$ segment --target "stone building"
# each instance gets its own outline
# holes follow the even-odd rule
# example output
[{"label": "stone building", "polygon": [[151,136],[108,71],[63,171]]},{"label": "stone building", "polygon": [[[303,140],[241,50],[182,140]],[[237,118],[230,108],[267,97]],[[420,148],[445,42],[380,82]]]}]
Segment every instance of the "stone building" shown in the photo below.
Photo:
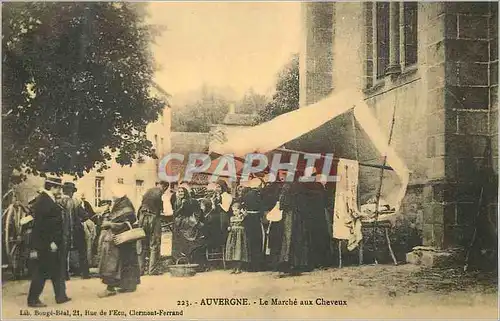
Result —
[{"label": "stone building", "polygon": [[[332,2],[326,3],[308,2],[302,4],[304,31],[300,62],[301,106],[308,105],[345,88],[356,88],[364,93],[364,98],[378,119],[381,126],[391,138],[390,144],[405,161],[412,173],[402,210],[408,217],[420,215],[423,219],[423,244],[440,248],[464,247],[470,241],[478,205],[479,192],[474,182],[482,168],[492,169],[492,175],[497,175],[498,157],[498,3],[464,2]],[[335,119],[293,143],[297,149],[310,152],[332,152],[338,156],[374,163],[383,163],[382,157],[369,144],[348,113]],[[361,173],[363,191],[376,191],[380,178],[380,170],[363,168]],[[497,194],[489,198],[490,217],[496,224]]]}]

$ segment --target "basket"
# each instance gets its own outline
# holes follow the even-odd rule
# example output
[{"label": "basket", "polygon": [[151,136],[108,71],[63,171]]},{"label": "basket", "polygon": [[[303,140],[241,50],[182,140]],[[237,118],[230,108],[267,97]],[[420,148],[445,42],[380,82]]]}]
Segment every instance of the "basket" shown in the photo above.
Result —
[{"label": "basket", "polygon": [[129,227],[130,229],[117,235],[115,235],[114,240],[115,245],[119,245],[135,241],[142,239],[146,237],[145,231],[141,228],[132,228],[131,224],[129,222],[125,222]]},{"label": "basket", "polygon": [[21,226],[25,225],[33,221],[34,220],[33,216],[29,215],[28,215],[24,217],[20,220],[20,222]]},{"label": "basket", "polygon": [[199,266],[199,264],[179,264],[180,261],[184,259],[187,263],[187,258],[183,257],[177,260],[175,265],[171,265],[168,267],[169,269],[170,274],[174,277],[190,277],[195,275]]}]

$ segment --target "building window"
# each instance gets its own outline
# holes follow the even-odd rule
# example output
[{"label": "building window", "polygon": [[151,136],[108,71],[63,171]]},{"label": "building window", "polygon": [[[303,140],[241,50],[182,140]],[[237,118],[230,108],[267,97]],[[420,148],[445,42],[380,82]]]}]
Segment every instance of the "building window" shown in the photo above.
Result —
[{"label": "building window", "polygon": [[376,39],[376,67],[376,78],[379,79],[384,78],[387,67],[389,64],[389,48],[390,44],[389,21],[389,2],[376,2],[376,12],[375,16],[376,26],[376,33],[374,38]]},{"label": "building window", "polygon": [[403,40],[404,48],[403,46],[404,53],[404,65],[405,67],[413,65],[417,63],[417,54],[418,50],[417,43],[417,37],[418,15],[418,2],[403,2],[403,11],[404,41]]},{"label": "building window", "polygon": [[144,191],[144,181],[142,180],[136,180],[136,193],[137,197],[141,197],[143,195]]},{"label": "building window", "polygon": [[122,178],[118,178],[117,182],[118,180],[118,184],[124,184],[124,179]]},{"label": "building window", "polygon": [[368,87],[374,85],[373,80],[381,80],[387,76],[400,73],[405,67],[409,67],[415,65],[418,59],[417,55],[418,51],[417,31],[418,25],[418,2],[367,2],[365,5],[366,15],[365,13],[366,43],[366,67],[365,65],[367,84]]},{"label": "building window", "polygon": [[104,178],[102,177],[96,177],[95,179],[94,198],[94,202],[95,206],[99,206],[99,205],[102,200],[103,196],[103,192]]},{"label": "building window", "polygon": [[158,142],[158,135],[155,135],[154,147],[155,149],[156,156],[160,157],[159,156],[160,152],[160,144]]}]

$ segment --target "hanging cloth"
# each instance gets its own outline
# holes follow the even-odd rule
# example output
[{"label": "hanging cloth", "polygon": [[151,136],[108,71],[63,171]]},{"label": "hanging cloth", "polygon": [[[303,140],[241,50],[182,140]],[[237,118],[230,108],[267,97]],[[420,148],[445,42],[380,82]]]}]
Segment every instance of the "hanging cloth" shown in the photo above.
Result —
[{"label": "hanging cloth", "polygon": [[351,251],[357,247],[362,238],[360,214],[358,207],[358,201],[357,197],[358,191],[359,165],[356,160],[340,159],[338,163],[337,174],[339,180],[336,185],[333,227],[333,238],[348,241],[348,250]]},{"label": "hanging cloth", "polygon": [[229,212],[230,209],[233,201],[233,197],[228,193],[226,192],[221,195],[221,203],[220,205],[222,209],[226,212]]},{"label": "hanging cloth", "polygon": [[268,212],[266,216],[267,220],[271,222],[276,222],[281,221],[282,217],[282,212],[280,209],[279,201],[278,201],[271,211]]}]

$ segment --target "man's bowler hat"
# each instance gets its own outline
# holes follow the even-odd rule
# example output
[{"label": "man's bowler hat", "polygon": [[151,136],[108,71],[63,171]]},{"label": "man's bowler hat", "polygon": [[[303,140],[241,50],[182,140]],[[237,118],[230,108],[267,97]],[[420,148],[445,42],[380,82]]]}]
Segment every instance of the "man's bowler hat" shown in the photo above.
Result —
[{"label": "man's bowler hat", "polygon": [[56,186],[63,186],[62,181],[62,179],[57,177],[50,177],[50,176],[46,178],[45,183],[49,183]]}]

